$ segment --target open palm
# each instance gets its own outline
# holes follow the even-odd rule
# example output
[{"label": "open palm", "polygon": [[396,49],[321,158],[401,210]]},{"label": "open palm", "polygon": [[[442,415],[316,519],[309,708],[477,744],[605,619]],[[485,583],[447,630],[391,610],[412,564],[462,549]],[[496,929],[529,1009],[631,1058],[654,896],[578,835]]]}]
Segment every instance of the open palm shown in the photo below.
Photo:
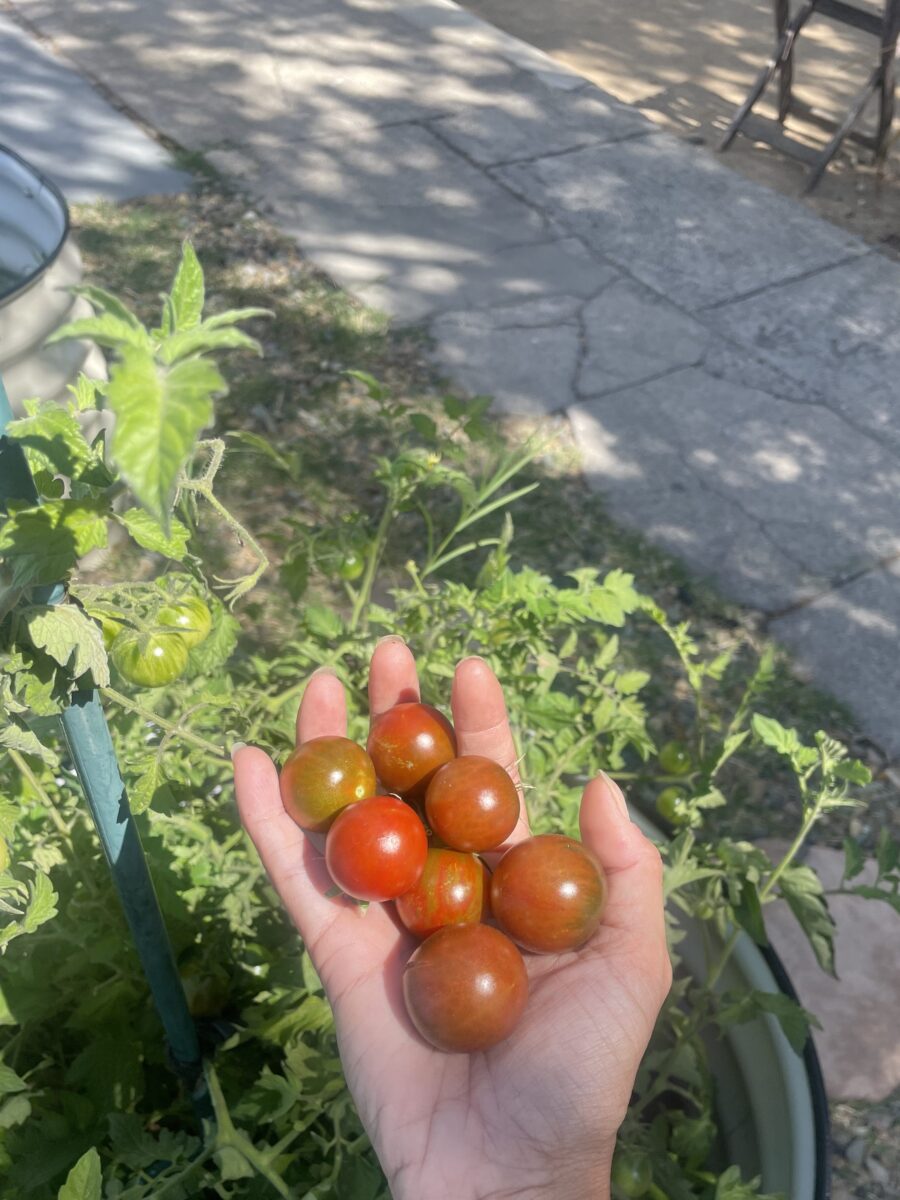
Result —
[{"label": "open palm", "polygon": [[[609,900],[601,929],[578,953],[526,957],[530,980],[529,1007],[510,1039],[486,1052],[467,1055],[437,1053],[419,1038],[405,1014],[401,985],[403,968],[416,943],[397,923],[388,906],[371,905],[365,914],[354,904],[326,896],[331,887],[321,852],[282,809],[276,767],[263,751],[247,746],[235,754],[236,790],[241,817],[271,878],[303,938],[333,1006],[344,1071],[360,1115],[397,1200],[498,1200],[515,1197],[583,1200],[608,1195],[610,1158],[640,1061],[671,979],[663,924],[660,859],[655,848],[630,821],[619,788],[601,776],[586,787],[581,810],[581,835],[603,864],[609,878]],[[452,710],[460,754],[482,754],[502,764],[518,783],[514,748],[500,686],[487,664],[475,657],[459,664],[453,683]],[[415,661],[406,646],[398,638],[380,644],[372,658],[369,690],[372,719],[394,704],[419,698]],[[305,691],[297,722],[298,743],[317,736],[347,733],[344,688],[332,673],[317,672]],[[525,808],[510,842],[529,835]]]}]

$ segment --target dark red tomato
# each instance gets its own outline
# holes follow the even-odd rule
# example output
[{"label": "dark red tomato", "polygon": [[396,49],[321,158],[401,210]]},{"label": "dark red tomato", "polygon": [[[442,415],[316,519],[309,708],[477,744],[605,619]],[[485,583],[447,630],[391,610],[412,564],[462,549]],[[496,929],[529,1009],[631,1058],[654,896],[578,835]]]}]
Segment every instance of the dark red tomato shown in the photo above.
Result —
[{"label": "dark red tomato", "polygon": [[369,755],[358,745],[349,739],[336,736],[325,736],[309,740],[296,748],[282,768],[280,778],[281,794],[284,807],[297,824],[310,831],[325,832],[339,811],[348,805],[374,795],[377,789],[375,770]]},{"label": "dark red tomato", "polygon": [[495,921],[520,946],[537,953],[557,953],[574,949],[587,941],[600,924],[607,896],[607,886],[602,868],[592,853],[576,840],[563,835],[540,835],[517,844],[504,855],[495,869],[491,880],[491,904]]},{"label": "dark red tomato", "polygon": [[427,821],[434,834],[452,848],[472,852],[482,852],[496,848],[511,834],[518,820],[520,808],[519,793],[505,769],[493,760],[481,756],[469,755],[453,759],[438,770],[428,785],[425,802]]},{"label": "dark red tomato", "polygon": [[456,756],[456,741],[452,725],[436,708],[417,702],[397,704],[381,715],[372,726],[367,745],[378,777],[385,789],[411,799],[421,799],[430,780],[437,769]]},{"label": "dark red tomato", "polygon": [[423,1038],[441,1051],[468,1053],[484,1050],[502,1041],[512,1033],[525,1009],[528,993],[528,978],[521,954],[511,941],[496,929],[483,924],[450,925],[437,931],[416,950],[408,962],[403,979],[403,992],[410,1019]]},{"label": "dark red tomato", "polygon": [[441,848],[429,848],[423,873],[413,889],[396,900],[396,911],[401,921],[412,934],[423,939],[446,925],[476,923],[484,919],[490,878],[483,863],[474,855]]},{"label": "dark red tomato", "polygon": [[421,820],[410,806],[394,796],[374,796],[347,807],[336,818],[327,835],[325,854],[327,868],[336,885],[349,896],[360,900],[378,902],[393,899],[411,890],[422,875],[427,855],[427,836]]}]

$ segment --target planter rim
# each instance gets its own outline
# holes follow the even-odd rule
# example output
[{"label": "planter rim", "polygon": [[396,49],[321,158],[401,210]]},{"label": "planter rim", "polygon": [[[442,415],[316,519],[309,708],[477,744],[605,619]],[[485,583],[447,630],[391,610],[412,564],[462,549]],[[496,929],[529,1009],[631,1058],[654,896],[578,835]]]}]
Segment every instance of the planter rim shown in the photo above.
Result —
[{"label": "planter rim", "polygon": [[[823,1073],[812,1035],[810,1030],[800,1060],[807,1079],[812,1119],[815,1174],[813,1185],[813,1200],[829,1200],[831,1193],[831,1167],[830,1163],[831,1135],[829,1108]],[[737,958],[755,955],[770,973],[779,991],[796,1003],[800,1002],[784,963],[771,944],[764,947],[756,944],[746,933],[741,933]],[[649,815],[636,805],[629,805],[630,810],[645,833],[657,840],[671,841],[670,836]],[[774,1017],[764,1017],[768,1024],[776,1021]]]},{"label": "planter rim", "polygon": [[0,304],[4,304],[27,290],[50,268],[60,253],[70,233],[70,214],[67,202],[62,192],[55,183],[9,146],[0,142],[0,163],[5,158],[10,160],[26,174],[30,176],[38,187],[50,193],[57,205],[62,218],[61,231],[53,248],[39,264],[5,291],[0,291]]}]

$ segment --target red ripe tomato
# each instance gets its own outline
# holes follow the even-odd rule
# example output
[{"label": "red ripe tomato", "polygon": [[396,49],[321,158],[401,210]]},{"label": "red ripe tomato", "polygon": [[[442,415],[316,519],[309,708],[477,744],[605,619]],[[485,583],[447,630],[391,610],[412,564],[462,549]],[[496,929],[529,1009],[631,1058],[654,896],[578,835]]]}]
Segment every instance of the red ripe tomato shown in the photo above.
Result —
[{"label": "red ripe tomato", "polygon": [[425,866],[428,847],[424,825],[410,806],[394,796],[372,796],[348,807],[339,814],[328,832],[325,851],[326,865],[336,885],[349,896],[365,901],[382,902],[402,895],[416,886]]},{"label": "red ripe tomato", "polygon": [[310,831],[325,832],[339,811],[348,805],[374,795],[377,789],[375,770],[369,755],[358,745],[349,739],[337,736],[324,736],[309,740],[296,748],[281,769],[280,780],[282,801],[286,810],[298,825]]},{"label": "red ripe tomato", "polygon": [[452,725],[436,708],[419,702],[400,703],[381,715],[373,724],[367,746],[379,779],[386,789],[409,799],[421,799],[431,778],[438,768],[456,756],[456,741]]},{"label": "red ripe tomato", "polygon": [[524,1012],[528,994],[528,978],[521,954],[509,939],[497,930],[482,924],[445,926],[427,939],[410,958],[403,977],[403,993],[410,1019],[422,1037],[438,1049],[449,1052],[471,1053],[491,1047],[510,1035]]},{"label": "red ripe tomato", "polygon": [[460,853],[451,849],[429,848],[422,875],[414,887],[396,900],[396,911],[404,926],[417,937],[424,939],[443,926],[454,924],[477,923],[485,918],[490,877],[483,863],[472,854]]},{"label": "red ripe tomato", "polygon": [[493,760],[481,756],[469,755],[453,759],[438,770],[429,784],[426,792],[425,807],[428,823],[435,834],[451,848],[472,852],[482,852],[496,848],[511,834],[518,820],[520,808],[519,794],[507,771]]},{"label": "red ripe tomato", "polygon": [[491,884],[491,904],[495,921],[519,946],[537,953],[558,953],[574,949],[586,942],[600,924],[607,896],[605,875],[598,861],[580,842],[563,835],[540,835],[517,844],[502,857],[493,874]]}]

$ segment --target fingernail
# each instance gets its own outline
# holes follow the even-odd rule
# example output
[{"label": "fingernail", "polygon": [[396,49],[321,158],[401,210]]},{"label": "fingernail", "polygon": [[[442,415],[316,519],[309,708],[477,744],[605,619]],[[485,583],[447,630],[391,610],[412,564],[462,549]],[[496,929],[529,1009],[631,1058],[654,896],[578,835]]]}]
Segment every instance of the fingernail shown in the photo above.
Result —
[{"label": "fingernail", "polygon": [[600,770],[600,774],[606,783],[607,789],[621,817],[625,820],[630,821],[630,816],[624,795],[617,783],[604,772]]},{"label": "fingernail", "polygon": [[337,673],[332,666],[326,664],[320,666],[313,671],[309,679],[322,675],[329,675],[333,677],[337,677]]},{"label": "fingernail", "polygon": [[478,655],[470,655],[460,660],[460,666],[464,663],[471,662],[476,662],[484,664],[486,661],[482,656]]},{"label": "fingernail", "polygon": [[376,649],[380,646],[393,643],[398,644],[405,644],[403,638],[397,635],[392,634],[381,637],[376,643]]},{"label": "fingernail", "polygon": [[233,760],[239,751],[246,748],[246,744],[240,741],[235,741],[230,748],[230,754]]}]

